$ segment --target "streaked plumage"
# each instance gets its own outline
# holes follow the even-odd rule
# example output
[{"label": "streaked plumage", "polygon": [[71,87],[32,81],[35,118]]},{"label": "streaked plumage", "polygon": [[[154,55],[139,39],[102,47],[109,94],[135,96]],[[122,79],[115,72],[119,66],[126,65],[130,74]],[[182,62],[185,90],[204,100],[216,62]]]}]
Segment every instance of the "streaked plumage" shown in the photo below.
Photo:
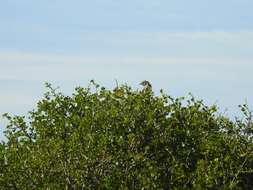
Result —
[{"label": "streaked plumage", "polygon": [[152,91],[152,86],[150,82],[146,80],[143,81],[139,84],[143,86],[143,88],[141,92],[144,93],[148,91]]}]

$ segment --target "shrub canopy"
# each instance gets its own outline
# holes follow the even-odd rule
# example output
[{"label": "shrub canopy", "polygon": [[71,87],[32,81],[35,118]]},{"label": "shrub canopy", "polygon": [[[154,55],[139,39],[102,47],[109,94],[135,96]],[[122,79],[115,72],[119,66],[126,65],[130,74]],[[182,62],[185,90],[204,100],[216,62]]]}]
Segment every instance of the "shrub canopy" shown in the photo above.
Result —
[{"label": "shrub canopy", "polygon": [[29,113],[29,117],[4,115],[9,121],[5,134],[8,139],[0,144],[0,189],[213,189],[253,189],[253,148],[251,114],[245,105],[240,106],[246,118],[241,120],[237,119],[233,121],[217,112],[216,106],[205,106],[202,101],[197,100],[191,95],[187,98],[173,98],[161,92],[160,96],[155,96],[152,91],[141,92],[131,89],[128,85],[123,85],[112,90],[108,90],[92,82],[88,88],[78,87],[71,96],[64,95],[47,84],[48,90],[43,99],[39,101],[35,109]]}]

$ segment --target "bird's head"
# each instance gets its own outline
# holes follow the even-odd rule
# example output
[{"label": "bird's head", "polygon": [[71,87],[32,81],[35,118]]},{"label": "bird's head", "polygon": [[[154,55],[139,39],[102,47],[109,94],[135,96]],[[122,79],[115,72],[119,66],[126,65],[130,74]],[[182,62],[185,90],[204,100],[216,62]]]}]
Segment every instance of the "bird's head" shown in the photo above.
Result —
[{"label": "bird's head", "polygon": [[145,80],[141,82],[140,85],[145,86],[150,86],[151,88],[151,85],[149,81]]}]

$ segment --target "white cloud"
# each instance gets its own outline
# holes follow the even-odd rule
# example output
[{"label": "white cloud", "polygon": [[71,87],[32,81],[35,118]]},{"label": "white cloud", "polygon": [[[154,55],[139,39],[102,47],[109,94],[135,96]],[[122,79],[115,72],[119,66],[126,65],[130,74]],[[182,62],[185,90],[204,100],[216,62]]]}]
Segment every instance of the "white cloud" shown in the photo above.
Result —
[{"label": "white cloud", "polygon": [[[164,68],[170,68],[170,70],[177,70],[192,67],[192,71],[196,70],[196,66],[205,67],[215,67],[223,65],[223,66],[240,65],[250,65],[253,63],[249,60],[236,60],[228,58],[214,58],[206,57],[208,58],[166,57],[157,57],[147,58],[143,57],[113,58],[91,58],[71,56],[47,54],[19,53],[10,53],[2,55],[0,54],[1,69],[0,72],[0,79],[22,80],[33,81],[61,80],[68,81],[82,79],[83,77],[92,78],[99,76],[112,76],[124,74],[128,75],[144,69],[146,72],[155,70],[162,73]],[[202,74],[200,73],[196,73],[197,76]]]}]

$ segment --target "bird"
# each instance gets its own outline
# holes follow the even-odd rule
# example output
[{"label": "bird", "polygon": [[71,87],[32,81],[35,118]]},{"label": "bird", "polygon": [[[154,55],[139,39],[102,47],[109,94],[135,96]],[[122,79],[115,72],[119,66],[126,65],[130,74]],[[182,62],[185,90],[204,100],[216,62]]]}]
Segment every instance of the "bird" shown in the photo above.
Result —
[{"label": "bird", "polygon": [[145,93],[149,91],[152,91],[152,86],[150,82],[146,80],[143,81],[139,84],[143,86],[143,89],[140,91],[143,93]]}]

